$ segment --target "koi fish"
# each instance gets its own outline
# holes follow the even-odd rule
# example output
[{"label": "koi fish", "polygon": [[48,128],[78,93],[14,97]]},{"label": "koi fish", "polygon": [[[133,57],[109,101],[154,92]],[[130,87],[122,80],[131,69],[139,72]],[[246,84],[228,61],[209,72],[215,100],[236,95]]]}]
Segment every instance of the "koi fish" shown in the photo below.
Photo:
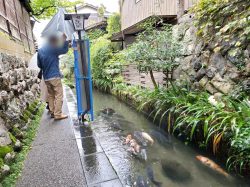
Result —
[{"label": "koi fish", "polygon": [[216,171],[226,177],[229,177],[229,174],[225,171],[217,164],[213,161],[206,157],[199,155],[197,156],[196,157],[197,161],[198,160],[203,164]]},{"label": "koi fish", "polygon": [[125,139],[124,144],[127,144],[125,145],[129,144],[132,139],[132,135],[130,134],[129,133]]},{"label": "koi fish", "polygon": [[130,142],[130,145],[133,149],[134,147],[135,152],[138,153],[140,152],[140,146],[133,138]]},{"label": "koi fish", "polygon": [[152,146],[154,142],[154,141],[152,137],[147,133],[146,132],[142,132],[142,137],[146,139],[147,141],[151,143]]},{"label": "koi fish", "polygon": [[138,155],[136,154],[140,151],[139,150],[137,151],[135,147],[138,145],[136,141],[133,139],[129,141],[130,146],[128,150],[130,152],[134,154],[134,155]]},{"label": "koi fish", "polygon": [[147,158],[147,153],[146,149],[141,147],[136,141],[137,140],[133,139],[130,141],[130,148],[127,150],[131,152],[136,156],[137,156],[142,159],[145,160],[147,160],[148,156]]},{"label": "koi fish", "polygon": [[134,134],[135,139],[140,143],[138,144],[144,145],[142,146],[147,146],[147,143],[150,142],[151,144],[151,146],[154,142],[153,138],[148,134],[149,133],[139,131],[135,131]]},{"label": "koi fish", "polygon": [[142,137],[142,132],[140,131],[134,131],[133,135],[136,140],[140,145],[147,146],[147,142],[143,136]]},{"label": "koi fish", "polygon": [[171,141],[171,136],[169,134],[161,132],[162,131],[152,130],[150,133],[151,136],[156,140],[157,140],[157,142],[165,147],[169,148],[173,148],[172,139]]}]

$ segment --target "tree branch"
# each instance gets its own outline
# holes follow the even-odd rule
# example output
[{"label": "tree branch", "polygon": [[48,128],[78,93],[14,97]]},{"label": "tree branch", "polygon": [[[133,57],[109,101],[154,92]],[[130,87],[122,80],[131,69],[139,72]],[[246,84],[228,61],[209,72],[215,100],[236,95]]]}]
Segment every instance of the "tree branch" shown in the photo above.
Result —
[{"label": "tree branch", "polygon": [[40,10],[40,12],[34,13],[34,12],[33,10],[32,15],[37,16],[39,16],[44,13],[44,11],[51,8],[55,8],[57,6],[53,5],[48,6],[41,9],[43,10]]}]

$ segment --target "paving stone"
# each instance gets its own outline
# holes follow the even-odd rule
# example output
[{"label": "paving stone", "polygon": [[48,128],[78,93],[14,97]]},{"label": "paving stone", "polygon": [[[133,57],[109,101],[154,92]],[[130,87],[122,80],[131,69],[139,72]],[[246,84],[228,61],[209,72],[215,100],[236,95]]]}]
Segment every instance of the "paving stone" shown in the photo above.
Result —
[{"label": "paving stone", "polygon": [[60,186],[75,187],[86,186],[86,183],[81,164],[75,140],[68,140],[70,141],[57,142],[57,143],[34,146],[29,153],[24,165],[25,165],[22,174],[21,178],[17,181],[17,187],[53,187]]},{"label": "paving stone", "polygon": [[84,138],[76,139],[77,144],[79,151],[79,152],[81,156],[85,156],[91,154],[99,152],[102,152],[103,151],[99,143],[95,138],[96,137],[88,137]]},{"label": "paving stone", "polygon": [[67,140],[74,139],[74,135],[71,128],[70,121],[67,119],[60,121],[60,123],[58,122],[54,122],[54,120],[49,121],[49,123],[44,123],[42,122],[37,134],[37,137],[34,142],[33,145],[38,145],[43,144],[49,142],[55,142]]},{"label": "paving stone", "polygon": [[118,177],[115,172],[109,161],[104,153],[96,153],[98,154],[94,154],[87,156],[86,156],[81,159],[88,185],[95,184],[110,180],[115,179],[119,178]]},{"label": "paving stone", "polygon": [[90,126],[74,126],[74,133],[76,138],[81,138],[91,136],[93,136],[93,132]]},{"label": "paving stone", "polygon": [[119,178],[123,184],[124,185],[126,185],[127,177],[130,175],[132,175],[137,172],[135,166],[139,168],[143,168],[144,167],[143,162],[141,162],[133,157],[127,150],[124,150],[121,146],[120,148],[111,150],[111,151],[106,152],[106,154],[111,164],[115,170],[118,175]]},{"label": "paving stone", "polygon": [[114,179],[116,180],[113,180],[101,183],[91,185],[88,187],[122,187],[122,185],[119,179]]},{"label": "paving stone", "polygon": [[95,134],[99,140],[100,143],[105,152],[108,151],[114,150],[121,147],[121,146],[123,142],[119,135],[119,133],[117,133],[110,131],[105,131],[105,133],[98,131],[96,132],[95,130]]},{"label": "paving stone", "polygon": [[[41,124],[38,131],[37,136],[34,142],[33,141],[33,145],[41,145],[41,144],[61,141],[74,139],[74,136],[72,128],[72,122],[70,118],[69,118],[62,120],[56,121],[50,117],[47,111],[48,110],[45,110],[40,123],[42,123]],[[68,111],[66,103],[64,102],[65,103],[63,106],[63,111],[64,113],[68,114]]]}]

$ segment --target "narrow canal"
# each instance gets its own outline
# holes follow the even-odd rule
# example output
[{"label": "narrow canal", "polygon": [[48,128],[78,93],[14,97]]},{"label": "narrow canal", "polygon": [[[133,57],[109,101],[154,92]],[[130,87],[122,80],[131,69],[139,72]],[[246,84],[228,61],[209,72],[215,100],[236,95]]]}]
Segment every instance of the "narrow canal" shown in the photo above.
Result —
[{"label": "narrow canal", "polygon": [[[88,151],[97,152],[103,150],[123,185],[127,187],[133,186],[137,187],[151,186],[174,187],[184,186],[187,187],[198,187],[241,186],[249,186],[238,178],[230,176],[226,177],[211,169],[201,163],[195,158],[200,154],[182,142],[162,131],[142,114],[139,113],[129,106],[118,100],[116,97],[94,90],[94,98],[95,120],[90,126],[92,132],[97,139],[99,143],[95,143],[94,139],[81,144],[86,146]],[[130,133],[140,147],[138,154],[135,149],[131,149],[130,144],[125,144],[126,138]],[[143,140],[142,131],[153,138],[153,142],[149,141]],[[69,105],[70,110],[76,106]]]}]

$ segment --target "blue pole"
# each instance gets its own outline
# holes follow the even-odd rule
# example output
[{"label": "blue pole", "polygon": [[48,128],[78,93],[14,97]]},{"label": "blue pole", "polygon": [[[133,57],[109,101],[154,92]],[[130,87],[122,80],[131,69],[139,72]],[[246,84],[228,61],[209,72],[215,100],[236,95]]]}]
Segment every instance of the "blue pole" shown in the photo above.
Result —
[{"label": "blue pole", "polygon": [[89,86],[90,100],[89,102],[90,106],[90,110],[86,112],[91,116],[90,118],[92,122],[94,119],[93,101],[92,80],[91,70],[90,53],[90,45],[89,40],[85,40],[87,49],[87,54],[85,54],[87,58],[88,68],[88,72],[86,77],[82,76],[80,73],[79,67],[78,64],[82,62],[79,62],[79,55],[77,47],[77,42],[75,39],[73,43],[74,53],[74,69],[76,86],[77,102],[78,117],[80,117],[84,115],[86,111],[82,107],[82,99],[81,86],[82,86],[81,82],[84,80],[90,81],[89,82]]},{"label": "blue pole", "polygon": [[75,76],[76,88],[77,102],[77,106],[78,116],[80,116],[82,112],[81,103],[81,91],[80,93],[81,87],[79,78],[80,76],[78,65],[79,58],[77,48],[77,43],[74,39],[73,45],[74,49],[74,68]]}]

